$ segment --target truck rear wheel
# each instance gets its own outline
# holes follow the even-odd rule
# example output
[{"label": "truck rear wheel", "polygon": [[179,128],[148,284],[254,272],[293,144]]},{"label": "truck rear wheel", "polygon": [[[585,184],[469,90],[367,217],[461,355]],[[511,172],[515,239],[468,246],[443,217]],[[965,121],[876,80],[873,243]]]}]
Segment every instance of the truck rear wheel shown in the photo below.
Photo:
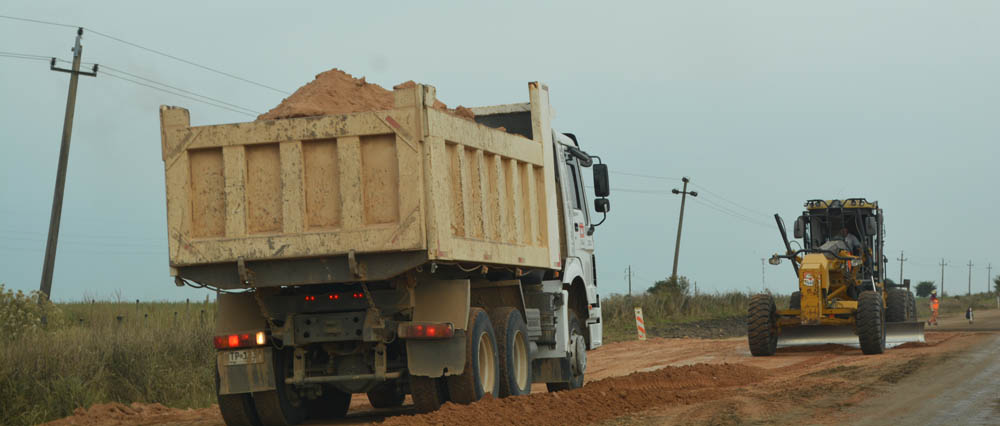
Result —
[{"label": "truck rear wheel", "polygon": [[749,303],[747,324],[749,349],[753,356],[769,356],[775,354],[778,338],[777,315],[774,299],[768,294],[757,294],[752,297]]},{"label": "truck rear wheel", "polygon": [[452,401],[461,404],[468,404],[479,400],[488,393],[499,397],[499,361],[496,337],[489,316],[482,308],[472,307],[470,311],[466,337],[466,363],[462,374],[447,377],[449,395]]},{"label": "truck rear wheel", "polygon": [[276,390],[253,393],[253,401],[259,418],[264,425],[283,426],[297,425],[305,420],[305,408],[302,401],[296,395],[293,386],[284,383],[290,369],[293,353],[292,349],[280,350],[274,350],[274,370]]},{"label": "truck rear wheel", "polygon": [[796,291],[792,293],[790,298],[789,305],[789,309],[801,309],[801,292]]},{"label": "truck rear wheel", "polygon": [[[579,360],[570,359],[572,375],[569,382],[546,383],[548,392],[553,392],[576,389],[583,387],[585,377],[586,357],[586,344],[580,342],[584,342],[584,338],[579,318],[575,311],[569,310],[569,344],[577,346],[576,352],[578,357],[583,357]],[[572,364],[583,364],[574,366]]]},{"label": "truck rear wheel", "polygon": [[860,346],[864,354],[880,354],[884,352],[885,346],[885,329],[882,297],[879,293],[872,291],[865,291],[859,296],[856,323]]},{"label": "truck rear wheel", "polygon": [[218,394],[220,381],[218,371],[218,367],[216,364],[215,379],[218,403],[220,411],[224,421],[227,426],[260,426],[261,422],[257,416],[251,395],[250,393],[224,395]]},{"label": "truck rear wheel", "polygon": [[424,413],[437,410],[447,399],[445,383],[444,377],[438,378],[434,378],[419,376],[410,376],[410,391],[416,410]]},{"label": "truck rear wheel", "polygon": [[532,370],[526,324],[519,310],[512,307],[504,307],[493,311],[491,316],[498,344],[499,366],[499,397],[505,397],[511,395],[525,395],[530,394],[532,381]]},{"label": "truck rear wheel", "polygon": [[887,322],[902,322],[908,320],[908,309],[909,301],[907,295],[909,291],[899,288],[894,288],[889,290],[888,289],[886,304],[886,313],[885,317]]},{"label": "truck rear wheel", "polygon": [[367,392],[367,396],[370,403],[374,408],[392,408],[401,406],[405,398],[405,393],[399,387],[399,381],[393,380],[384,383]]}]

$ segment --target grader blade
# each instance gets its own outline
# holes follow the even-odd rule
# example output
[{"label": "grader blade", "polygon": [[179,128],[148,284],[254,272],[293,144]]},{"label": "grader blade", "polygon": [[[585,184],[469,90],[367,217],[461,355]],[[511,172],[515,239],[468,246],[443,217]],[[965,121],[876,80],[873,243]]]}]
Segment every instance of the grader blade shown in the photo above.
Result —
[{"label": "grader blade", "polygon": [[783,327],[777,343],[777,347],[805,346],[830,344],[851,345],[857,347],[859,344],[858,337],[854,332],[852,327],[848,326],[814,325],[816,326],[805,326]]},{"label": "grader blade", "polygon": [[[799,326],[782,328],[777,344],[779,348],[785,347],[836,344],[854,347],[860,347],[858,337],[850,326],[836,326],[820,325],[818,326]],[[886,324],[886,349],[910,342],[924,342],[924,322],[895,322]]]},{"label": "grader blade", "polygon": [[924,322],[920,321],[913,321],[911,322],[894,322],[886,323],[886,347],[893,347],[904,343],[915,342],[925,342],[924,329]]}]

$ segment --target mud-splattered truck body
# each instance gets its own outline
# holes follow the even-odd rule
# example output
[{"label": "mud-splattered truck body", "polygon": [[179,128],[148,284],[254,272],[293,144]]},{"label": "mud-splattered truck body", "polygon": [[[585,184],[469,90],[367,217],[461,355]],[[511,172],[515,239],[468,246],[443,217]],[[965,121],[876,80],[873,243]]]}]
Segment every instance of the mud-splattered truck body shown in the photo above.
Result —
[{"label": "mud-splattered truck body", "polygon": [[608,211],[607,167],[579,149],[574,135],[553,132],[546,85],[529,83],[529,103],[475,108],[475,121],[434,108],[435,88],[425,85],[395,89],[393,110],[191,127],[187,109],[161,106],[161,134],[166,183],[170,271],[178,283],[220,290],[216,337],[219,403],[229,424],[292,424],[309,417],[344,416],[352,393],[366,393],[375,407],[397,406],[410,393],[419,410],[432,410],[445,401],[472,402],[486,393],[502,396],[529,393],[531,383],[547,383],[551,391],[582,386],[587,349],[601,345],[602,325],[595,275],[593,229],[581,170],[593,164],[597,212]]}]

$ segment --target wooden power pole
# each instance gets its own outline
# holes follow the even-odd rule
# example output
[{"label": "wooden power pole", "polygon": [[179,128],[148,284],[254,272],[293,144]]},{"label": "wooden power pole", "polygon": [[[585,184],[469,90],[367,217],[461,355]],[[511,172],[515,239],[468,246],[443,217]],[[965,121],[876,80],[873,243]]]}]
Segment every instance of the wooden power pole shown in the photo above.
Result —
[{"label": "wooden power pole", "polygon": [[55,67],[56,59],[52,58],[49,68],[54,71],[66,72],[71,75],[70,79],[58,165],[49,229],[40,287],[40,301],[47,300],[51,293],[52,278],[57,247],[66,174],[74,114],[78,82],[78,76],[83,75],[96,77],[98,66],[95,64],[92,72],[80,71],[82,56],[82,47],[81,40],[84,28],[78,28],[73,53],[72,70]]},{"label": "wooden power pole", "polygon": [[673,264],[672,274],[671,277],[675,280],[677,279],[677,275],[679,252],[680,242],[682,230],[683,219],[686,197],[688,195],[695,197],[698,195],[696,191],[687,191],[687,185],[690,178],[684,177],[682,178],[683,186],[683,190],[672,189],[672,193],[677,194],[682,194],[682,201],[680,211],[679,222],[677,230],[677,234]]}]

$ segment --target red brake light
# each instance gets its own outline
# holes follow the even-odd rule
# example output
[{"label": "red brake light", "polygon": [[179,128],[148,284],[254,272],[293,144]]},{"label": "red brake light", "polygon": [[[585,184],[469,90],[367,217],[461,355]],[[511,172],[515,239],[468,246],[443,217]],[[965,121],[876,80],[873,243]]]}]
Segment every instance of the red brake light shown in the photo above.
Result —
[{"label": "red brake light", "polygon": [[252,334],[247,333],[238,335],[234,334],[230,335],[216,336],[213,339],[214,346],[218,349],[226,349],[246,347],[261,346],[267,344],[267,337],[264,331],[259,331]]},{"label": "red brake light", "polygon": [[444,323],[442,324],[410,324],[404,331],[404,338],[419,339],[434,339],[449,338],[454,335],[454,330],[452,325],[448,323]]}]

